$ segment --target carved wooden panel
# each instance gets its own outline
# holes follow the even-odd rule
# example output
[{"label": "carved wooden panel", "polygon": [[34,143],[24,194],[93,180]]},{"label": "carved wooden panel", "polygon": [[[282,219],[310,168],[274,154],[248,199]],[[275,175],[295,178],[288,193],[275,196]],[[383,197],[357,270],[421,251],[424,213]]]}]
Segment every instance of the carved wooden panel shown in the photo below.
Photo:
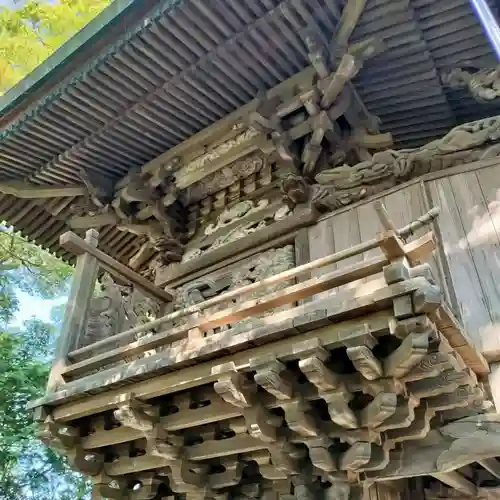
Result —
[{"label": "carved wooden panel", "polygon": [[[91,300],[87,328],[78,348],[94,344],[94,343],[122,332],[128,329],[149,322],[160,315],[160,302],[142,294],[138,289],[131,286],[124,286],[116,284],[110,276],[106,274],[101,281],[101,292]],[[102,350],[97,349],[93,351],[94,355],[111,348],[107,346]],[[118,342],[110,347],[119,347]],[[138,338],[145,334],[139,334]]]},{"label": "carved wooden panel", "polygon": [[[295,254],[293,244],[285,246],[269,250],[253,257],[248,258],[182,286],[176,290],[176,299],[173,303],[168,305],[168,311],[179,310],[216,296],[224,292],[236,289],[261,280],[295,267]],[[290,285],[291,281],[285,281],[249,294],[230,303],[223,303],[207,311],[208,314],[225,309],[233,304],[236,309],[239,301],[247,300],[275,292]],[[252,319],[241,321],[236,325],[226,325],[213,330],[209,334],[231,328],[234,333],[242,329],[250,327]],[[175,326],[183,324],[186,320],[179,320],[170,325]],[[270,314],[278,312],[289,306],[284,306],[273,310]]]}]

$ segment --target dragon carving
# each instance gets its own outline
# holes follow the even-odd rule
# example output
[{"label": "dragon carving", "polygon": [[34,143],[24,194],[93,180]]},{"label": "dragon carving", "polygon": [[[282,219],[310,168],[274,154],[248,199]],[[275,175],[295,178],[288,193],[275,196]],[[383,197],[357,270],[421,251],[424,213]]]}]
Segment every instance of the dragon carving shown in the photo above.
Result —
[{"label": "dragon carving", "polygon": [[452,166],[495,157],[500,154],[500,116],[459,125],[441,138],[416,149],[387,150],[375,153],[370,160],[364,161],[352,166],[346,164],[321,171],[316,176],[312,184],[298,174],[290,174],[282,179],[281,186],[284,201],[290,206],[308,202],[316,209],[323,212],[337,209],[355,202],[423,174],[452,167]]}]

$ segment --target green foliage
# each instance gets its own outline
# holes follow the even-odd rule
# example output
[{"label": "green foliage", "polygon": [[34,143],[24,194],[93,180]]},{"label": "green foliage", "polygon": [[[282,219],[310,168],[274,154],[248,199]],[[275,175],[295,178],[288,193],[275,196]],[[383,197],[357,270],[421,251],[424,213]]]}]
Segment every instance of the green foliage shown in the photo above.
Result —
[{"label": "green foliage", "polygon": [[67,290],[72,268],[56,257],[27,242],[22,236],[3,226],[0,230],[0,319],[6,323],[11,320],[14,313],[17,309],[18,303],[15,293],[17,289],[39,297],[48,299],[64,294]]},{"label": "green foliage", "polygon": [[[34,319],[25,323],[20,330],[7,327],[20,306],[15,292],[20,290],[40,298],[53,298],[66,294],[71,268],[55,257],[28,242],[5,226],[0,226],[0,500],[82,500],[88,497],[88,485],[84,478],[69,469],[65,460],[38,442],[30,413],[25,408],[27,402],[43,394],[55,337],[55,327]],[[112,1],[110,0],[27,0],[15,2],[14,7],[0,6],[0,95],[18,82],[84,26]],[[62,317],[60,309],[53,319]]]},{"label": "green foliage", "polygon": [[0,331],[0,500],[23,500],[29,498],[44,500],[72,500],[85,498],[87,487],[85,479],[70,470],[64,459],[36,441],[36,432],[31,413],[25,410],[27,403],[43,394],[50,365],[46,361],[51,354],[55,326],[33,319],[24,323],[22,329]]},{"label": "green foliage", "polygon": [[58,306],[52,317],[53,324],[48,324],[34,318],[25,322],[21,328],[8,328],[8,322],[12,320],[18,308],[17,291],[21,290],[39,298],[55,298],[66,294],[72,269],[62,261],[27,241],[20,235],[5,227],[0,227],[0,500],[82,500],[88,497],[88,484],[82,476],[70,470],[65,459],[44,446],[37,439],[31,412],[26,410],[26,403],[43,395],[54,347],[57,327],[62,322],[62,308]]},{"label": "green foliage", "polygon": [[44,60],[55,50],[83,27],[107,6],[111,0],[60,0],[51,2],[36,0],[27,0],[13,7],[0,7],[0,93],[5,91],[14,85]]}]

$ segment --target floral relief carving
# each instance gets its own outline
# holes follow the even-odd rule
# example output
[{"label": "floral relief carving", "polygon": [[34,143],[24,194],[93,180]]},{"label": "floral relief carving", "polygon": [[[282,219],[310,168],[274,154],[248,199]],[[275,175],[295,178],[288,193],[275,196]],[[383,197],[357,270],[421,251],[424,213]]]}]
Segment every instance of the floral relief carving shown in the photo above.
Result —
[{"label": "floral relief carving", "polygon": [[[256,202],[248,200],[240,202],[231,207],[224,210],[217,218],[216,222],[211,224],[207,225],[204,231],[204,236],[195,247],[187,250],[184,255],[182,262],[186,262],[199,257],[204,253],[221,247],[227,244],[248,236],[257,231],[266,227],[272,223],[281,220],[290,215],[291,211],[288,207],[280,207],[273,211],[266,210],[270,206],[268,200],[263,199]],[[262,212],[262,217],[253,217],[254,215]]]}]

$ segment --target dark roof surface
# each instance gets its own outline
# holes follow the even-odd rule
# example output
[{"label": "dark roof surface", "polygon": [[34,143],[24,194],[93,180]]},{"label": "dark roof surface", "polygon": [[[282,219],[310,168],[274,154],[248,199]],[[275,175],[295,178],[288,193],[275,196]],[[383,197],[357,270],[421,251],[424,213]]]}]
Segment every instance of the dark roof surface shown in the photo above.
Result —
[{"label": "dark roof surface", "polygon": [[[0,179],[19,179],[42,184],[78,183],[77,170],[82,167],[106,177],[119,178],[132,168],[142,165],[255,97],[260,90],[272,87],[310,65],[299,34],[302,29],[312,27],[328,41],[333,36],[344,1],[338,0],[173,0],[160,2],[124,0],[115,5],[115,17],[97,19],[81,45],[66,46],[67,58],[57,53],[50,69],[6,95],[0,105],[3,112],[0,151]],[[377,34],[384,38],[389,50],[367,63],[354,83],[369,111],[380,118],[382,130],[392,132],[398,146],[413,147],[441,135],[456,124],[499,113],[500,108],[478,104],[464,92],[444,90],[439,79],[439,70],[459,65],[484,66],[496,64],[494,55],[468,0],[369,0],[351,40],[358,41]],[[34,200],[19,200],[3,194],[0,198],[0,216],[38,242],[62,255],[57,246],[58,235],[69,228],[64,223],[71,200],[49,200],[40,205]],[[130,244],[135,237],[108,227],[102,230],[101,247],[124,261],[136,250]]]}]

